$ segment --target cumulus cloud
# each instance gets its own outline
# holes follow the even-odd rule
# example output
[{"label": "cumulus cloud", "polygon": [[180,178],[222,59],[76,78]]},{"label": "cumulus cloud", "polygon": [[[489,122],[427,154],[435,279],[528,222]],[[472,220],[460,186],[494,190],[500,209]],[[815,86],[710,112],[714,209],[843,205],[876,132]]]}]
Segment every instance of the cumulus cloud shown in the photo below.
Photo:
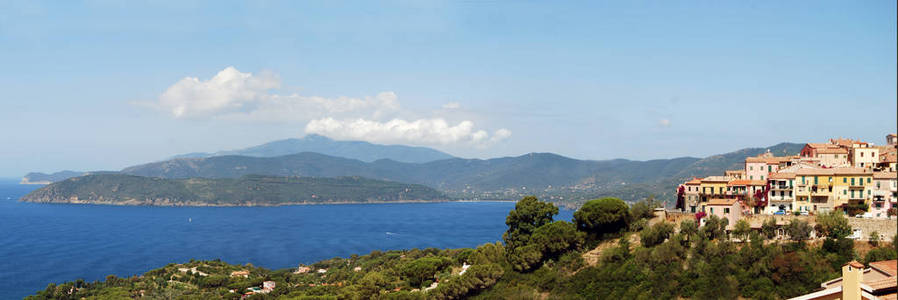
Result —
[{"label": "cumulus cloud", "polygon": [[454,125],[441,118],[425,119],[419,119],[411,121],[400,119],[394,119],[384,122],[361,119],[339,120],[332,118],[324,118],[309,122],[305,129],[306,133],[320,134],[337,139],[361,140],[380,143],[403,143],[431,145],[436,144],[444,145],[458,143],[468,143],[476,145],[484,145],[501,141],[511,136],[511,131],[503,128],[491,135],[484,130],[478,130],[474,128],[474,123],[470,121],[462,121]]},{"label": "cumulus cloud", "polygon": [[326,115],[355,115],[362,114],[377,117],[399,109],[398,98],[394,92],[382,92],[373,97],[354,98],[348,97],[329,98],[296,94],[280,95],[272,92],[281,86],[280,79],[274,74],[265,72],[258,74],[241,72],[233,67],[227,67],[208,80],[201,80],[195,77],[187,77],[177,82],[160,95],[155,106],[169,113],[175,118],[194,118],[211,117],[273,121],[306,121]]},{"label": "cumulus cloud", "polygon": [[[402,143],[424,145],[443,145],[463,143],[478,146],[487,146],[509,138],[512,132],[507,129],[498,129],[491,134],[485,130],[475,128],[474,123],[463,116],[455,118],[458,122],[454,123],[446,120],[448,111],[443,111],[442,115],[426,117],[402,109],[396,93],[387,91],[366,97],[338,97],[334,98],[277,93],[281,86],[281,80],[275,73],[261,72],[257,74],[242,72],[233,67],[227,67],[206,81],[196,77],[186,77],[169,87],[153,103],[142,103],[178,119],[209,119],[263,122],[306,123],[305,132],[324,135],[335,139],[358,140],[383,143]],[[448,102],[441,107],[447,110],[456,110],[462,106],[457,102]]]}]

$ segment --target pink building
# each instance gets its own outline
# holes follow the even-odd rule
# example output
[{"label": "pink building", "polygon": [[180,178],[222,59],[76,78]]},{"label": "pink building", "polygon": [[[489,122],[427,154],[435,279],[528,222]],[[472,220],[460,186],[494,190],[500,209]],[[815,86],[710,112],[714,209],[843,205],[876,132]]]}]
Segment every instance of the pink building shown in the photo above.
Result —
[{"label": "pink building", "polygon": [[718,199],[716,198],[702,204],[702,209],[706,214],[728,219],[728,224],[726,228],[728,230],[732,230],[737,221],[739,221],[742,217],[742,210],[741,203],[736,199]]}]

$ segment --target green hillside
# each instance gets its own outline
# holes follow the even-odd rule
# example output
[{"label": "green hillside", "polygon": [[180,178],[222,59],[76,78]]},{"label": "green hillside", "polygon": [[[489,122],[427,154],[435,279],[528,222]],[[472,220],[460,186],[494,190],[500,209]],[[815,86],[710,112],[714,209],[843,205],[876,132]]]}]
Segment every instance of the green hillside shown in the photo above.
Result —
[{"label": "green hillside", "polygon": [[33,202],[64,203],[87,203],[120,205],[215,206],[255,205],[265,206],[293,204],[350,203],[447,200],[446,195],[426,186],[355,177],[322,178],[316,177],[284,177],[248,175],[237,178],[216,178],[164,179],[121,174],[98,174],[71,178],[67,180],[51,184],[34,191],[23,197],[20,201]]},{"label": "green hillside", "polygon": [[619,159],[599,161],[579,160],[549,153],[532,153],[514,157],[507,157],[484,160],[455,158],[423,163],[406,163],[389,160],[368,162],[313,153],[304,153],[275,157],[223,156],[203,158],[184,158],[152,163],[126,168],[121,173],[143,176],[170,178],[235,178],[249,174],[261,174],[275,176],[308,176],[321,177],[354,176],[427,185],[457,198],[474,199],[513,199],[528,195],[535,195],[554,202],[576,206],[588,199],[611,195],[631,202],[654,194],[661,200],[672,201],[676,185],[692,176],[705,176],[721,174],[727,169],[741,168],[745,158],[763,153],[768,149],[779,156],[799,153],[802,144],[783,143],[767,148],[750,148],[701,159],[690,157],[641,161]]}]

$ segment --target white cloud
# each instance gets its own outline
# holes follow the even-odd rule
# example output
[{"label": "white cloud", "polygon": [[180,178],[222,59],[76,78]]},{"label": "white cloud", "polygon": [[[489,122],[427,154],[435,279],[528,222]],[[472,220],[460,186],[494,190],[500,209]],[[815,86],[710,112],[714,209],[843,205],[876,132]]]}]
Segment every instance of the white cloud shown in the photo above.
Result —
[{"label": "white cloud", "polygon": [[[432,112],[429,118],[402,109],[395,92],[382,92],[374,96],[356,98],[348,97],[331,98],[277,93],[281,86],[281,81],[275,73],[263,72],[257,74],[241,72],[233,67],[227,67],[208,80],[202,80],[196,77],[186,77],[166,89],[154,103],[137,103],[158,109],[175,118],[233,120],[256,122],[306,123],[305,132],[324,135],[337,139],[366,141],[384,143],[403,143],[425,145],[467,144],[482,147],[494,144],[510,137],[512,132],[503,128],[491,133],[475,127],[469,116],[457,115],[453,118],[453,111],[462,107],[459,102],[450,102],[443,105],[444,111]],[[446,116],[459,122],[454,124],[445,120]]]},{"label": "white cloud", "polygon": [[501,141],[511,136],[511,131],[503,128],[498,130],[491,136],[484,130],[476,130],[472,121],[462,121],[457,124],[453,125],[441,118],[409,120],[395,119],[385,122],[361,119],[339,120],[332,118],[324,118],[309,122],[305,129],[306,133],[312,133],[324,135],[336,139],[359,140],[381,143],[404,143],[424,145],[443,145],[459,143],[468,143],[480,146]]},{"label": "white cloud", "polygon": [[383,92],[373,97],[354,98],[348,97],[329,98],[312,96],[303,96],[298,94],[280,95],[271,92],[281,87],[280,79],[274,74],[264,72],[260,74],[244,73],[233,67],[227,67],[205,82],[195,77],[187,77],[177,82],[160,95],[154,106],[163,110],[178,118],[191,118],[214,117],[230,119],[242,119],[272,121],[306,121],[326,115],[353,116],[360,115],[379,117],[399,109],[398,98],[394,92]]},{"label": "white cloud", "polygon": [[669,119],[663,118],[659,120],[658,124],[663,127],[670,127],[671,123]]}]

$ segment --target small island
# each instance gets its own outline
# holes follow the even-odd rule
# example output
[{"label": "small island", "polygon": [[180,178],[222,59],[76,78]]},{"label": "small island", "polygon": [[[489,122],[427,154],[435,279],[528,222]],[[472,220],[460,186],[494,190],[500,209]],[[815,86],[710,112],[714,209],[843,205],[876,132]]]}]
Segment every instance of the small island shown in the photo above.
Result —
[{"label": "small island", "polygon": [[50,184],[21,197],[22,202],[121,205],[177,206],[267,206],[315,204],[363,203],[421,202],[445,201],[450,199],[442,193],[426,186],[358,177],[295,177],[248,175],[238,178],[204,178],[170,179],[119,174],[90,174]]}]

